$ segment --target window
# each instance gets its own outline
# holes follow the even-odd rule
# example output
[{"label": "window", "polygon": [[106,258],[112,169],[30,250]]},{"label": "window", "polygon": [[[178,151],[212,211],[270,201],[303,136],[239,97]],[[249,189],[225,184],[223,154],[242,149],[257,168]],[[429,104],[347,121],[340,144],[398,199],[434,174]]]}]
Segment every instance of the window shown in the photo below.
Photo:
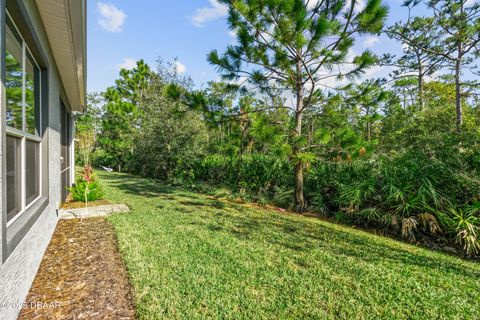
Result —
[{"label": "window", "polygon": [[7,219],[7,223],[11,223],[41,196],[41,159],[40,155],[41,145],[41,111],[39,98],[40,90],[40,70],[33,58],[25,42],[11,20],[8,19],[6,30],[6,47],[5,58],[6,76],[5,80],[6,94],[6,141]]},{"label": "window", "polygon": [[61,105],[61,131],[61,175],[62,197],[62,202],[66,201],[68,191],[67,187],[71,186],[70,185],[70,143],[71,139],[70,128],[71,123],[70,120],[70,116],[62,100]]}]

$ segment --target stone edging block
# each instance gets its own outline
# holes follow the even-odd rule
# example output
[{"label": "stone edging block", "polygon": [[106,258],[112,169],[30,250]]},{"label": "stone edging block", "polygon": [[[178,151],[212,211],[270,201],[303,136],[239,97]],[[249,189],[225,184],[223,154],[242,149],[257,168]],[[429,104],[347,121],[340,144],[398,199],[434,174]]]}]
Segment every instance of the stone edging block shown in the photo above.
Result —
[{"label": "stone edging block", "polygon": [[113,204],[109,205],[96,206],[84,208],[68,209],[60,210],[60,219],[74,219],[83,218],[100,217],[104,217],[116,213],[126,212],[130,211],[129,207],[125,204]]}]

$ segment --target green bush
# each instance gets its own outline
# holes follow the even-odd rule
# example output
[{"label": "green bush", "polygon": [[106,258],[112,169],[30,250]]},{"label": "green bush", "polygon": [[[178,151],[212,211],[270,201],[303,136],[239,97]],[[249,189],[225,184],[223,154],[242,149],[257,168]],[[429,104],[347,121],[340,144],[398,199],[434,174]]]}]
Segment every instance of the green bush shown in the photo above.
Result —
[{"label": "green bush", "polygon": [[[74,186],[73,186],[68,190],[71,192],[72,196],[75,201],[84,202],[89,202],[101,199],[103,199],[105,195],[103,190],[101,186],[98,181],[87,182],[82,178],[78,178]],[[88,186],[88,191],[87,189]]]},{"label": "green bush", "polygon": [[292,194],[287,190],[292,190],[293,186],[292,176],[293,168],[291,168],[287,161],[270,156],[258,154],[245,156],[240,159],[237,157],[226,157],[218,155],[214,155],[208,156],[196,162],[190,170],[189,178],[215,185],[220,185],[225,186],[243,195],[247,198],[261,203],[272,202],[282,206],[289,206],[291,201],[286,201],[285,194]]},{"label": "green bush", "polygon": [[[92,153],[91,157],[92,165],[96,168],[103,167],[101,166],[110,167],[113,162],[114,164],[114,156],[108,153],[103,149],[102,148],[98,148]],[[114,168],[117,169],[119,168]]]},{"label": "green bush", "polygon": [[[370,227],[387,229],[411,241],[416,241],[421,234],[434,238],[441,233],[464,248],[465,252],[470,255],[478,254],[480,250],[480,243],[477,239],[480,228],[480,210],[471,208],[480,195],[480,182],[474,166],[470,166],[468,161],[462,158],[446,160],[427,156],[416,149],[400,154],[386,154],[356,159],[352,161],[341,161],[335,162],[317,161],[312,163],[305,176],[305,195],[311,210],[327,215],[345,223],[353,223]],[[228,157],[214,154],[192,163],[186,168],[177,170],[178,180],[191,182],[200,181],[213,185],[226,187],[248,200],[256,201],[261,204],[271,203],[284,208],[292,208],[293,193],[292,168],[286,159],[258,154],[244,156],[241,160],[236,157]]]},{"label": "green bush", "polygon": [[450,241],[462,246],[465,252],[471,256],[480,254],[480,242],[478,238],[480,231],[480,211],[475,204],[480,194],[480,181],[476,169],[463,159],[449,159],[448,163],[437,158],[428,157],[419,152],[410,151],[401,155],[391,155],[350,162],[331,163],[319,162],[313,165],[306,179],[306,195],[313,208],[318,209],[320,206],[322,212],[345,221],[345,215],[349,216],[354,223],[366,225],[377,228],[387,228],[412,241],[416,241],[415,236],[422,234],[435,238],[441,233],[448,237]]},{"label": "green bush", "polygon": [[75,185],[68,189],[71,192],[72,196],[75,201],[84,202],[88,202],[97,200],[101,199],[105,196],[103,189],[93,173],[91,166],[87,165],[80,173],[80,175],[77,179]]}]

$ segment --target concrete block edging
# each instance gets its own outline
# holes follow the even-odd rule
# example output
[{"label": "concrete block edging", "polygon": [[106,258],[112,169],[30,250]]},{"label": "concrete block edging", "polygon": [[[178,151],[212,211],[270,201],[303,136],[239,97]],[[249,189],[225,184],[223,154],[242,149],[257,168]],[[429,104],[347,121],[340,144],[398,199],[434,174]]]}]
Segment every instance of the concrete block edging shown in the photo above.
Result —
[{"label": "concrete block edging", "polygon": [[59,214],[61,219],[78,219],[98,217],[105,217],[115,213],[129,212],[130,211],[129,207],[125,204],[113,204],[109,205],[105,205],[82,208],[70,209],[65,209],[61,210]]}]

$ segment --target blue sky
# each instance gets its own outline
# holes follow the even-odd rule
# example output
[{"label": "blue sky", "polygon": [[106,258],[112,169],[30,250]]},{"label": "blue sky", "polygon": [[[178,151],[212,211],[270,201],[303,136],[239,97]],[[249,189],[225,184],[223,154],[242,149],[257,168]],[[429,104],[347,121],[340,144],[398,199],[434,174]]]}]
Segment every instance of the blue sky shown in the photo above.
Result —
[{"label": "blue sky", "polygon": [[[89,0],[88,5],[88,92],[101,91],[113,84],[121,66],[131,67],[135,60],[143,59],[154,68],[158,57],[168,60],[178,58],[179,65],[177,70],[191,76],[197,87],[208,81],[219,78],[214,68],[207,63],[206,54],[213,49],[217,49],[221,52],[234,40],[227,27],[225,19],[226,10],[214,0],[101,0]],[[378,53],[401,53],[401,48],[399,44],[381,36],[358,39],[354,49],[358,53],[367,47]],[[401,0],[385,0],[390,7],[389,24],[407,17],[407,9],[400,6]],[[380,68],[375,68],[368,72],[369,78],[387,73]],[[360,3],[365,0],[356,0]]]}]

